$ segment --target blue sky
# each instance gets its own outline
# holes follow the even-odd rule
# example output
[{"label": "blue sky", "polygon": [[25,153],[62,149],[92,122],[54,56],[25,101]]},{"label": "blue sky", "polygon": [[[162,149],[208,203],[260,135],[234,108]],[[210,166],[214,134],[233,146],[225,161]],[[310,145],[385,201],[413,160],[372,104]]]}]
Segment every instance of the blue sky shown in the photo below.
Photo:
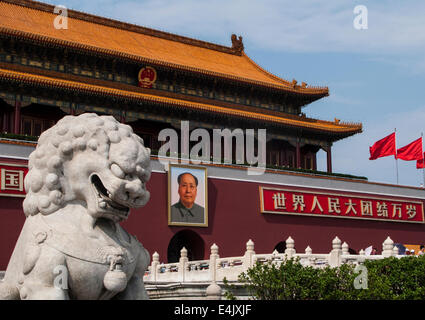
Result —
[{"label": "blue sky", "polygon": [[[242,35],[246,54],[267,70],[287,80],[305,81],[310,85],[329,86],[330,96],[307,106],[303,111],[309,117],[327,120],[340,119],[347,122],[363,122],[363,133],[335,143],[333,149],[333,171],[367,176],[370,181],[396,183],[396,167],[394,158],[388,157],[372,161],[368,160],[370,145],[397,129],[397,147],[401,147],[420,137],[425,127],[425,0],[396,1],[392,0],[325,0],[290,0],[178,0],[150,0],[56,1],[48,0],[50,4],[63,5],[69,8],[173,33],[229,46],[231,33]],[[422,170],[416,169],[415,162],[398,160],[399,185],[420,186],[424,180]],[[353,21],[357,15],[353,11],[357,5],[366,5],[368,16],[368,29],[358,30],[353,27]],[[318,154],[318,170],[326,170],[326,155],[321,150]]]}]

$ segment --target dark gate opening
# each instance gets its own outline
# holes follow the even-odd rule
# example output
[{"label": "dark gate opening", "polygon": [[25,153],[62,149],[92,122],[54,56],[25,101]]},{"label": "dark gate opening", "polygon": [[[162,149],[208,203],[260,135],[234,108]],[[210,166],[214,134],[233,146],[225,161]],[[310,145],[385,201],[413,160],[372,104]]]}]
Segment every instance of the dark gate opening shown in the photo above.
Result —
[{"label": "dark gate opening", "polygon": [[273,251],[275,250],[279,253],[284,253],[286,248],[286,242],[282,241],[278,243],[275,247]]},{"label": "dark gate opening", "polygon": [[167,251],[167,257],[168,263],[174,263],[179,261],[180,257],[180,252],[183,247],[187,248],[187,253],[189,261],[196,260],[204,260],[204,242],[202,238],[195,232],[191,230],[182,230],[175,234],[170,241]]}]

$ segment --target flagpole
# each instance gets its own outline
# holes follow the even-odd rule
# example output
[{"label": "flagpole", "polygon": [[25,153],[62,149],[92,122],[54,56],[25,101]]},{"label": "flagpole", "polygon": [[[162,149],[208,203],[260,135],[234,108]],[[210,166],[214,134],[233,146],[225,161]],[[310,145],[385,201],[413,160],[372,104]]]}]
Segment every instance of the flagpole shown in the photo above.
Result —
[{"label": "flagpole", "polygon": [[397,139],[396,128],[394,129],[395,135],[395,154],[396,168],[396,172],[397,186],[399,183],[398,166],[397,151]]},{"label": "flagpole", "polygon": [[425,189],[425,166],[424,155],[423,140],[423,132],[421,132],[422,146],[422,158],[423,174],[423,178],[424,182],[423,186]]}]

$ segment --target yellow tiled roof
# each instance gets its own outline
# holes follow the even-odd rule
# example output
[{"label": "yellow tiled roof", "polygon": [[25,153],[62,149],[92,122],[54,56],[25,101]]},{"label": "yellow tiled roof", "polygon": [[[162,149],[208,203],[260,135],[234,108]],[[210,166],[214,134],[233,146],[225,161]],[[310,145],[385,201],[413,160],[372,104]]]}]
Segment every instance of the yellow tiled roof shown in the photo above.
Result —
[{"label": "yellow tiled roof", "polygon": [[56,44],[60,46],[77,48],[123,58],[127,58],[145,64],[151,63],[234,80],[252,84],[259,85],[319,98],[328,95],[328,87],[316,87],[300,86],[280,78],[264,70],[243,53],[241,54],[232,53],[232,48],[217,45],[201,41],[154,30],[74,11],[68,10],[68,29],[55,29],[53,25],[54,20],[57,16],[53,11],[54,6],[25,0],[18,0],[13,3],[6,1],[0,2],[0,34],[14,35],[20,38]]},{"label": "yellow tiled roof", "polygon": [[346,134],[350,135],[362,131],[362,124],[348,124],[337,121],[333,122],[299,117],[292,118],[261,113],[235,109],[204,103],[190,101],[134,91],[126,90],[99,85],[85,83],[81,81],[68,80],[64,79],[31,73],[7,69],[8,68],[0,68],[0,79],[12,80],[24,83],[29,83],[47,87],[69,89],[87,93],[121,97],[129,99],[159,103],[174,107],[183,107],[198,111],[217,113],[233,117],[249,119],[257,121],[263,121],[291,127],[307,128],[324,132],[333,133]]}]

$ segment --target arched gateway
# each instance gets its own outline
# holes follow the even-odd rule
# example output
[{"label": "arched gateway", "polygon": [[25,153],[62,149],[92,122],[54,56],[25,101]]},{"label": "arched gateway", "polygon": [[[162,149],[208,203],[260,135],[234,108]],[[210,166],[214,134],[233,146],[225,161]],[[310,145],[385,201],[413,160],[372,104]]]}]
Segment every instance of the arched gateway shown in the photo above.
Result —
[{"label": "arched gateway", "polygon": [[176,233],[171,239],[168,246],[167,253],[167,257],[168,263],[178,262],[180,257],[180,252],[183,247],[187,248],[187,253],[189,261],[194,260],[202,260],[204,257],[204,242],[202,238],[195,232],[191,230],[183,230]]}]

